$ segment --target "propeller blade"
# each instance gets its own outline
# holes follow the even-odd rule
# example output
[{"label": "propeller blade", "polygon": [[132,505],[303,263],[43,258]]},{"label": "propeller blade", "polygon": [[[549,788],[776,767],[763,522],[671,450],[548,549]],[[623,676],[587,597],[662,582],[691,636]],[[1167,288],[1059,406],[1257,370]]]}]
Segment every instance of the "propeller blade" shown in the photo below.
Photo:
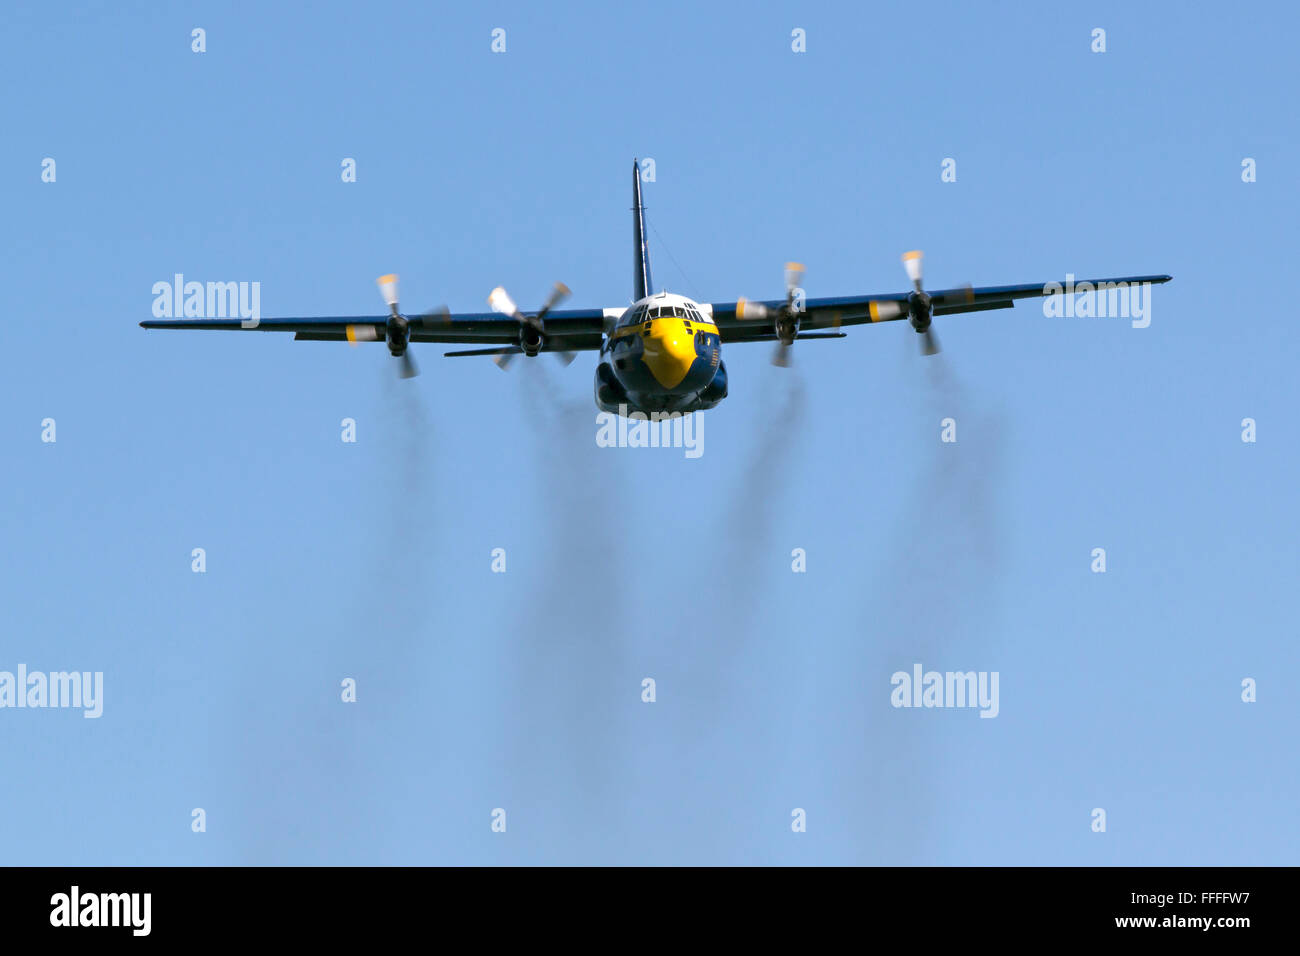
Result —
[{"label": "propeller blade", "polygon": [[906,303],[892,300],[873,300],[868,303],[869,316],[873,322],[893,320],[907,313]]},{"label": "propeller blade", "polygon": [[394,274],[388,274],[380,277],[376,280],[381,295],[393,314],[398,314],[398,276]]},{"label": "propeller blade", "polygon": [[769,311],[766,306],[759,302],[753,302],[742,297],[736,303],[736,315],[739,320],[761,320],[768,317]]},{"label": "propeller blade", "polygon": [[352,347],[360,342],[365,341],[376,341],[380,338],[378,331],[374,325],[351,325],[346,326],[345,333],[347,340]]},{"label": "propeller blade", "polygon": [[446,325],[450,323],[450,313],[448,308],[444,305],[440,305],[418,316],[418,321],[422,328],[429,329],[441,325]]},{"label": "propeller blade", "polygon": [[788,262],[785,267],[785,284],[788,295],[793,295],[794,291],[801,285],[802,278],[806,270],[802,264],[794,262]]},{"label": "propeller blade", "polygon": [[523,350],[519,350],[500,353],[494,356],[493,361],[501,370],[505,371],[513,359],[515,355],[519,354]]},{"label": "propeller blade", "polygon": [[777,367],[784,368],[790,367],[791,361],[791,346],[782,342],[778,342],[771,358],[771,364]]},{"label": "propeller blade", "polygon": [[540,333],[542,330],[542,323],[539,317],[525,315],[520,313],[515,302],[502,287],[496,287],[489,296],[488,302],[491,308],[496,312],[510,316],[520,323],[530,325]]},{"label": "propeller blade", "polygon": [[557,350],[550,353],[556,356],[562,366],[567,367],[573,362],[576,357],[576,353],[566,350]]},{"label": "propeller blade", "polygon": [[544,319],[547,313],[570,295],[570,290],[563,282],[556,282],[551,294],[536,317],[539,322]]},{"label": "propeller blade", "polygon": [[499,313],[514,317],[523,322],[523,317],[519,315],[517,307],[514,301],[506,292],[503,287],[497,286],[490,294],[487,301],[491,308]]},{"label": "propeller blade", "polygon": [[408,348],[400,357],[399,376],[404,379],[414,378],[418,375],[418,369],[412,357]]},{"label": "propeller blade", "polygon": [[941,350],[936,336],[931,328],[927,328],[922,335],[922,354],[927,356],[938,354]]},{"label": "propeller blade", "polygon": [[938,296],[933,297],[932,302],[936,308],[947,308],[962,305],[968,305],[974,302],[975,296],[973,286],[968,283],[962,286]]},{"label": "propeller blade", "polygon": [[923,253],[918,250],[903,253],[902,261],[908,276],[917,292],[922,292],[922,267]]}]

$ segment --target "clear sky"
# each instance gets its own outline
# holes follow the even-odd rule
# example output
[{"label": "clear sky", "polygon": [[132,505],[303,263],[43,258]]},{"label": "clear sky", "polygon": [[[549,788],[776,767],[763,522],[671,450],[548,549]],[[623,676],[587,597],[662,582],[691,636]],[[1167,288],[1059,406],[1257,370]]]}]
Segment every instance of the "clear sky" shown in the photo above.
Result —
[{"label": "clear sky", "polygon": [[[1287,864],[1297,863],[1297,434],[1293,302],[1298,160],[1294,5],[1129,4],[362,4],[29,4],[9,9],[0,45],[3,79],[1,326],[0,670],[104,672],[103,717],[67,710],[0,709],[0,864],[544,863]],[[1046,318],[1040,304],[936,320],[943,356],[924,360],[906,323],[852,329],[846,340],[797,343],[790,371],[768,365],[770,345],[724,347],[732,394],[704,417],[703,450],[597,448],[590,352],[573,363],[440,358],[441,346],[416,346],[422,377],[398,382],[386,351],[250,333],[144,332],[158,280],[260,281],[263,316],[382,314],[374,277],[399,272],[403,307],[480,311],[497,283],[532,308],[562,279],[578,307],[625,306],[631,289],[630,162],[656,161],[645,190],[655,282],[703,301],[780,296],[785,261],[804,261],[808,296],[905,291],[900,252],[923,248],[930,287],[1166,272],[1145,330],[1117,318]],[[891,707],[891,674],[923,668],[999,673],[999,713]]]}]

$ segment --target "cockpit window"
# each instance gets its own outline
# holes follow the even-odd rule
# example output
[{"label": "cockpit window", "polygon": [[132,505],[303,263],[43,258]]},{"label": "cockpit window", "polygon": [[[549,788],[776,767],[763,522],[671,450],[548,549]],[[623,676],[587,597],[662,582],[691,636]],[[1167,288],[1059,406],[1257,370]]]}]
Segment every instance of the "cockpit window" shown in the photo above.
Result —
[{"label": "cockpit window", "polygon": [[628,324],[635,324],[635,322],[661,318],[677,318],[698,321],[704,321],[700,313],[694,307],[677,305],[663,305],[661,306],[643,306],[638,309],[639,314],[634,315]]}]

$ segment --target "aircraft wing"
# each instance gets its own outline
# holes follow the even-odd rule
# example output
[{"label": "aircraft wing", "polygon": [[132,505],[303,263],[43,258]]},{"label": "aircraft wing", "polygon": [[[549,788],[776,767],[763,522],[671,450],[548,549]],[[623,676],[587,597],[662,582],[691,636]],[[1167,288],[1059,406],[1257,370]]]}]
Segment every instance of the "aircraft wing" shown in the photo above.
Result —
[{"label": "aircraft wing", "polygon": [[[254,323],[239,318],[150,320],[139,323],[146,329],[195,329],[293,333],[295,340],[364,342],[385,340],[387,315],[370,316],[265,318]],[[409,316],[410,341],[487,346],[518,345],[520,326],[515,318],[494,312],[482,313],[437,313],[421,316]],[[547,348],[568,351],[599,350],[603,340],[605,313],[602,309],[557,310],[548,313],[545,319]]]},{"label": "aircraft wing", "polygon": [[[900,320],[908,317],[907,292],[889,294],[806,299],[799,323],[799,335],[825,330],[837,330],[842,326]],[[931,296],[934,317],[969,312],[1013,308],[1017,299],[1045,296],[1066,288],[1066,282],[999,286],[967,287],[927,292]],[[737,316],[739,302],[711,303],[712,315],[724,342],[751,341],[770,341],[774,336],[774,316],[785,303],[784,299],[745,303],[746,311],[754,304],[763,306],[767,317],[747,319]],[[1149,275],[1096,279],[1072,279],[1075,288],[1086,282],[1095,289],[1109,283],[1130,285],[1159,284],[1170,281],[1170,275]]]}]

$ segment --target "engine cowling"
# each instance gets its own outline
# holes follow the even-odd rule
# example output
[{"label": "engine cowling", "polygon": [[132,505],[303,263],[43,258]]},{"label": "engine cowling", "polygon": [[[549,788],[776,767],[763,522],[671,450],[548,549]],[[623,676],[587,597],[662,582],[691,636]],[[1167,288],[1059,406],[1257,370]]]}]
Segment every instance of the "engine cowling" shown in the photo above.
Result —
[{"label": "engine cowling", "polygon": [[409,322],[404,316],[394,315],[388,320],[386,328],[386,342],[392,356],[400,356],[404,354],[409,343]]},{"label": "engine cowling", "polygon": [[933,316],[930,296],[924,292],[912,292],[908,297],[909,321],[916,332],[924,332],[930,327]]},{"label": "engine cowling", "polygon": [[797,314],[783,313],[776,318],[774,325],[774,331],[781,343],[788,346],[792,344],[798,332],[799,322]]},{"label": "engine cowling", "polygon": [[545,341],[542,332],[530,324],[522,324],[520,331],[520,346],[527,356],[534,357],[541,351]]}]

